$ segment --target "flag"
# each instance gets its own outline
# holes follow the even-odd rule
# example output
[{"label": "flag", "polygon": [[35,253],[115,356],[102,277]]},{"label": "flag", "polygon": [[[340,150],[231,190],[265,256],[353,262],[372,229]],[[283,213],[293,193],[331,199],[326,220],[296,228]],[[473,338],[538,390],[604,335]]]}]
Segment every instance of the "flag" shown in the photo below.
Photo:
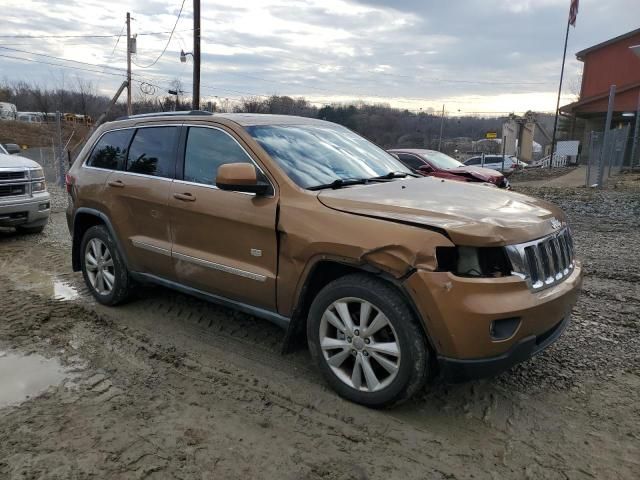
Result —
[{"label": "flag", "polygon": [[571,0],[569,15],[569,24],[575,27],[576,20],[578,12],[579,4],[579,0]]}]

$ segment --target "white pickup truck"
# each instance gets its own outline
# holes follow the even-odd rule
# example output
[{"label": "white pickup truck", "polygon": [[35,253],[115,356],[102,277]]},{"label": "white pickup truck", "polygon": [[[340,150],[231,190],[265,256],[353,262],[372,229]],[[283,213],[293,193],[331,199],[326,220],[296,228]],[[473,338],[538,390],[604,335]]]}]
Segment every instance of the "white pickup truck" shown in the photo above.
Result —
[{"label": "white pickup truck", "polygon": [[50,216],[50,196],[47,191],[43,168],[37,163],[29,159],[15,155],[9,155],[4,147],[0,146],[0,227],[15,227],[18,232],[25,233],[38,233],[43,230]]}]

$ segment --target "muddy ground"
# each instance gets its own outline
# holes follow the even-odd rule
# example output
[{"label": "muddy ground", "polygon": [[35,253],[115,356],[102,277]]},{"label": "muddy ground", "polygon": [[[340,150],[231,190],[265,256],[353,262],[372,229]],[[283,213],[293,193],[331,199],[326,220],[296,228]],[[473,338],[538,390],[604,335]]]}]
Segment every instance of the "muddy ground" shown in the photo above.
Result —
[{"label": "muddy ground", "polygon": [[[516,188],[558,202],[570,215],[576,246],[586,268],[584,289],[566,334],[543,354],[494,379],[452,386],[437,383],[409,403],[390,411],[371,411],[337,398],[310,364],[306,350],[282,357],[279,353],[282,332],[266,322],[160,288],[143,288],[131,303],[111,310],[95,304],[85,289],[80,275],[71,271],[69,257],[70,245],[63,213],[64,196],[57,197],[51,223],[42,235],[18,236],[8,231],[0,232],[0,365],[11,359],[21,373],[20,355],[40,355],[59,366],[64,381],[25,401],[0,408],[0,478],[21,479],[43,478],[312,479],[635,479],[640,471],[640,202],[640,180],[628,175],[618,188],[603,192],[583,189]],[[0,389],[8,389],[8,382],[0,378]]]}]

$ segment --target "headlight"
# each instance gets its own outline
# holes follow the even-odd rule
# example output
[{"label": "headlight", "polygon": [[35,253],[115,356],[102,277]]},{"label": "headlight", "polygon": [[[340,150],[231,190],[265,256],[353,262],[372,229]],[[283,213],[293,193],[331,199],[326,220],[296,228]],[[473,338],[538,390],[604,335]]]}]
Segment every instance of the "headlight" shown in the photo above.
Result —
[{"label": "headlight", "polygon": [[32,193],[35,193],[42,192],[46,191],[46,184],[44,180],[40,180],[42,181],[38,181],[32,182]]},{"label": "headlight", "polygon": [[42,168],[39,167],[37,168],[30,169],[30,176],[32,181],[31,184],[31,189],[32,193],[37,193],[46,191],[46,184],[45,179],[44,172]]},{"label": "headlight", "polygon": [[31,175],[31,179],[36,180],[44,179],[44,173],[43,169],[38,167],[39,168],[34,168],[30,170]]},{"label": "headlight", "polygon": [[511,274],[511,265],[504,248],[500,247],[436,247],[436,257],[439,271],[447,271],[459,276],[468,277],[499,277],[506,276]]}]

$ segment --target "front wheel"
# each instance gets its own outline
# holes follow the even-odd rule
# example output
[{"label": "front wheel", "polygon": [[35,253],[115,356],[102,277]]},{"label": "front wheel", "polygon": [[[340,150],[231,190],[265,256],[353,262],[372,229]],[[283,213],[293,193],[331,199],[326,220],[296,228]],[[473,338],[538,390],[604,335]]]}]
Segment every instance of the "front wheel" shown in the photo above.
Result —
[{"label": "front wheel", "polygon": [[307,326],[308,343],[312,356],[328,382],[340,395],[352,401],[371,407],[384,407],[402,402],[424,387],[428,376],[429,358],[425,336],[406,300],[394,287],[375,277],[365,274],[353,274],[335,280],[322,289],[312,303]]}]

